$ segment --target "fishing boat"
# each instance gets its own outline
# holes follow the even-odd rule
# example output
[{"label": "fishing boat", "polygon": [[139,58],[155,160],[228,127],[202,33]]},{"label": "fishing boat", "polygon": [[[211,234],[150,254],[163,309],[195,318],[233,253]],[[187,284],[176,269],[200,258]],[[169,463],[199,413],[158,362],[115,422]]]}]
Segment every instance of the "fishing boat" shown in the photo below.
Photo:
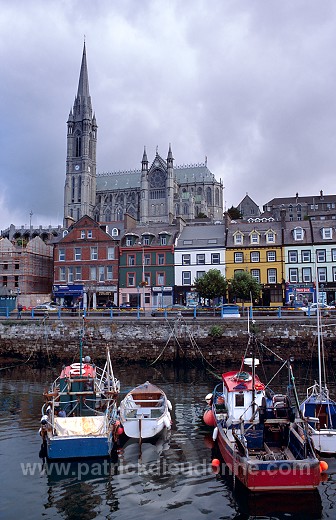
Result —
[{"label": "fishing boat", "polygon": [[301,403],[300,408],[304,417],[307,419],[309,426],[309,432],[316,451],[320,454],[332,456],[336,454],[336,402],[330,397],[328,388],[325,361],[321,317],[321,308],[319,294],[318,283],[316,283],[317,297],[318,302],[316,315],[317,319],[317,336],[318,358],[318,374],[319,382],[315,381],[313,385],[307,388],[307,395],[305,400]]},{"label": "fishing boat", "polygon": [[120,403],[120,421],[126,436],[140,441],[144,439],[152,439],[157,436],[165,429],[171,430],[171,417],[170,413],[172,406],[166,395],[161,389],[147,381],[145,383],[138,386],[131,390]]},{"label": "fishing boat", "polygon": [[116,439],[119,426],[117,415],[117,399],[120,389],[119,381],[114,376],[109,349],[107,349],[105,366],[101,368],[92,363],[90,356],[80,357],[80,361],[63,367],[59,376],[44,394],[45,401],[42,407],[42,414],[40,431],[43,441],[43,452],[48,459],[79,459],[94,457],[106,457],[110,455]]},{"label": "fishing boat", "polygon": [[[255,372],[259,362],[254,356],[243,360],[248,369],[244,370],[243,363],[238,370],[222,373],[222,382],[215,387],[211,397],[212,420],[214,425],[213,436],[218,455],[225,463],[232,475],[237,479],[250,491],[256,492],[295,491],[310,491],[317,488],[321,480],[321,471],[319,461],[316,456],[308,434],[306,422],[302,418],[297,417],[289,395],[271,394]],[[292,383],[294,384],[291,365],[289,361],[287,364]],[[248,347],[255,343],[255,336],[251,334]],[[221,460],[215,459],[212,464],[219,465]],[[299,404],[296,399],[297,410]]]}]

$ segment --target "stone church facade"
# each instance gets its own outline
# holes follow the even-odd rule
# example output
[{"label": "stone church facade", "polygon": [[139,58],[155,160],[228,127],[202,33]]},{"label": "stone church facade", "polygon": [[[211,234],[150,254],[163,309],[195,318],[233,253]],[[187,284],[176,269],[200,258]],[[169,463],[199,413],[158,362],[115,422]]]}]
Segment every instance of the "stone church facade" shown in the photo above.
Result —
[{"label": "stone church facade", "polygon": [[69,217],[75,221],[86,215],[101,223],[123,220],[125,212],[129,214],[142,224],[155,223],[171,223],[177,216],[192,221],[199,216],[205,216],[214,221],[223,220],[223,185],[207,167],[207,163],[175,166],[171,145],[168,148],[167,158],[163,159],[156,150],[156,156],[149,163],[145,147],[141,162],[141,169],[128,171],[97,174],[96,156],[97,134],[97,122],[93,111],[89,88],[86,49],[84,45],[78,89],[67,123],[67,145],[66,176],[64,194],[64,221],[67,222]]}]

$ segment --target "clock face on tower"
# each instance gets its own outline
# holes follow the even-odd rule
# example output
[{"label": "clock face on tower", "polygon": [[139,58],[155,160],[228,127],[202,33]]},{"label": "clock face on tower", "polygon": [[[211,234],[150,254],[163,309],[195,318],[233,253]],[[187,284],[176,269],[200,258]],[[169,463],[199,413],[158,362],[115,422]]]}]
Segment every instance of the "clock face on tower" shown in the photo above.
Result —
[{"label": "clock face on tower", "polygon": [[81,168],[80,167],[77,163],[75,166],[75,170],[77,171]]},{"label": "clock face on tower", "polygon": [[165,187],[165,177],[166,177],[164,172],[160,170],[155,170],[151,175],[150,180],[150,184],[152,188],[161,188]]}]

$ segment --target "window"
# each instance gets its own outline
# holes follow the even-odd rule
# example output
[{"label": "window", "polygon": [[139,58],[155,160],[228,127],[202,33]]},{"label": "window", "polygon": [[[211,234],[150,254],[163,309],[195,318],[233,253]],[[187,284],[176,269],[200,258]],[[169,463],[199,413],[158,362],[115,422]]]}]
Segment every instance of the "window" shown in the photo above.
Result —
[{"label": "window", "polygon": [[115,251],[114,247],[108,247],[107,250],[107,259],[110,260],[114,260],[115,258]]},{"label": "window", "polygon": [[191,240],[183,240],[183,245],[192,245],[193,243],[193,241]]},{"label": "window", "polygon": [[243,392],[241,393],[236,393],[235,396],[235,406],[238,407],[244,407],[244,394]]},{"label": "window", "polygon": [[235,252],[234,255],[234,262],[237,263],[242,263],[244,259],[243,254],[242,252]]},{"label": "window", "polygon": [[199,265],[204,265],[205,263],[205,254],[197,254],[196,257],[196,263]]},{"label": "window", "polygon": [[298,261],[298,252],[295,250],[290,250],[288,253],[288,259],[289,263],[297,263]]},{"label": "window", "polygon": [[316,261],[319,262],[325,262],[326,260],[326,251],[322,249],[318,249],[320,250],[316,250]]},{"label": "window", "polygon": [[243,244],[243,235],[241,233],[237,233],[234,237],[234,241],[235,245],[238,245]]},{"label": "window", "polygon": [[269,243],[275,243],[275,233],[272,231],[268,231],[266,234],[266,242]]},{"label": "window", "polygon": [[59,270],[59,279],[60,281],[64,281],[65,283],[66,279],[66,272],[65,267],[60,267]]},{"label": "window", "polygon": [[76,246],[75,251],[75,255],[74,253],[75,261],[80,261],[81,259],[81,248],[77,248]]},{"label": "window", "polygon": [[148,253],[147,252],[144,256],[144,265],[150,265],[150,254]]},{"label": "window", "polygon": [[260,282],[260,270],[258,269],[252,269],[251,271],[251,275],[253,279],[255,279],[259,284]]},{"label": "window", "polygon": [[90,239],[93,237],[92,230],[88,230],[87,234],[87,238]]},{"label": "window", "polygon": [[183,271],[182,274],[182,285],[191,285],[191,272],[189,271]]},{"label": "window", "polygon": [[126,246],[132,246],[133,242],[132,238],[130,237],[126,237]]},{"label": "window", "polygon": [[267,262],[275,262],[276,260],[276,252],[274,251],[267,251]]},{"label": "window", "polygon": [[108,267],[107,265],[106,272],[106,279],[110,281],[111,280],[113,280],[113,268],[110,264]]},{"label": "window", "polygon": [[322,231],[322,235],[323,239],[332,239],[332,228],[323,228]]},{"label": "window", "polygon": [[161,236],[160,239],[160,245],[163,246],[167,245],[167,237],[165,236]]},{"label": "window", "polygon": [[273,268],[267,270],[267,279],[269,284],[273,284],[277,283],[277,270]]},{"label": "window", "polygon": [[197,281],[199,279],[205,275],[205,271],[197,271],[196,273],[196,277]]},{"label": "window", "polygon": [[185,254],[183,255],[182,256],[182,265],[190,265],[190,254]]},{"label": "window", "polygon": [[75,280],[78,281],[82,280],[82,268],[79,266],[78,265],[75,269]]},{"label": "window", "polygon": [[149,272],[145,272],[144,275],[144,281],[145,281],[147,286],[150,286],[151,284],[151,274]]},{"label": "window", "polygon": [[298,269],[294,268],[290,268],[289,271],[289,281],[292,283],[297,283],[298,281]]},{"label": "window", "polygon": [[4,270],[8,270],[8,264],[6,263],[4,263],[3,268]]},{"label": "window", "polygon": [[293,230],[293,236],[294,240],[298,241],[303,240],[304,236],[304,230],[300,227],[298,227]]},{"label": "window", "polygon": [[318,282],[323,283],[325,283],[327,280],[327,269],[325,268],[318,268],[317,271],[318,278]]},{"label": "window", "polygon": [[250,260],[252,263],[259,262],[260,260],[260,253],[258,252],[251,252],[250,255]]},{"label": "window", "polygon": [[73,283],[74,279],[73,267],[68,267],[68,283]]},{"label": "window", "polygon": [[165,254],[161,253],[160,252],[157,256],[157,261],[158,265],[164,265],[165,263]]},{"label": "window", "polygon": [[99,282],[103,282],[105,279],[105,271],[104,266],[99,266],[98,268],[99,278]]},{"label": "window", "polygon": [[220,263],[220,254],[218,253],[212,253],[211,256],[211,264],[214,264],[219,265]]},{"label": "window", "polygon": [[250,235],[250,240],[251,244],[258,244],[259,242],[259,234],[255,232],[252,232]]},{"label": "window", "polygon": [[303,263],[306,263],[311,261],[311,254],[310,250],[303,250],[301,253],[301,258]]},{"label": "window", "polygon": [[90,267],[90,280],[97,280],[97,271],[96,267]]},{"label": "window", "polygon": [[85,239],[86,235],[84,230],[81,230],[80,234],[80,238],[83,239]]},{"label": "window", "polygon": [[312,278],[311,269],[310,267],[304,267],[306,268],[302,268],[302,281],[306,283],[308,283],[312,282]]},{"label": "window", "polygon": [[95,246],[90,248],[91,252],[91,257],[90,255],[91,260],[97,260],[98,258],[98,248]]},{"label": "window", "polygon": [[134,266],[135,264],[135,256],[133,253],[132,255],[128,255],[127,258],[127,265],[130,266]]},{"label": "window", "polygon": [[132,287],[136,286],[135,285],[135,273],[127,273],[127,286]]},{"label": "window", "polygon": [[336,267],[334,267],[333,266],[332,271],[333,282],[336,282]]},{"label": "window", "polygon": [[331,256],[332,262],[336,262],[336,249],[332,249],[331,252]]},{"label": "window", "polygon": [[59,261],[65,261],[65,250],[64,248],[60,248],[59,251]]},{"label": "window", "polygon": [[162,273],[158,272],[160,273],[157,273],[157,284],[160,285],[164,285],[165,281],[165,274],[161,272]]},{"label": "window", "polygon": [[150,244],[150,240],[149,236],[144,236],[143,239],[143,245],[149,246]]}]

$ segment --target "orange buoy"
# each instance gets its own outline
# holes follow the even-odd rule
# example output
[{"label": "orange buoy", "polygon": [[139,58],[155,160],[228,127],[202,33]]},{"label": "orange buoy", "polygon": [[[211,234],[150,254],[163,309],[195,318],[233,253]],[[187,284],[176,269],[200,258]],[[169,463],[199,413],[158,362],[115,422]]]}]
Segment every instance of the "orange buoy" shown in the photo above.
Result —
[{"label": "orange buoy", "polygon": [[215,459],[212,460],[211,465],[214,467],[219,467],[220,465],[220,460],[215,458]]},{"label": "orange buoy", "polygon": [[209,409],[205,411],[203,415],[203,420],[206,425],[209,426],[213,427],[216,426],[216,421],[212,410]]},{"label": "orange buoy", "polygon": [[121,426],[120,425],[117,429],[117,433],[118,435],[122,435],[124,431],[123,427]]},{"label": "orange buoy", "polygon": [[319,465],[320,469],[320,471],[321,473],[328,470],[328,463],[325,461],[320,461]]}]

